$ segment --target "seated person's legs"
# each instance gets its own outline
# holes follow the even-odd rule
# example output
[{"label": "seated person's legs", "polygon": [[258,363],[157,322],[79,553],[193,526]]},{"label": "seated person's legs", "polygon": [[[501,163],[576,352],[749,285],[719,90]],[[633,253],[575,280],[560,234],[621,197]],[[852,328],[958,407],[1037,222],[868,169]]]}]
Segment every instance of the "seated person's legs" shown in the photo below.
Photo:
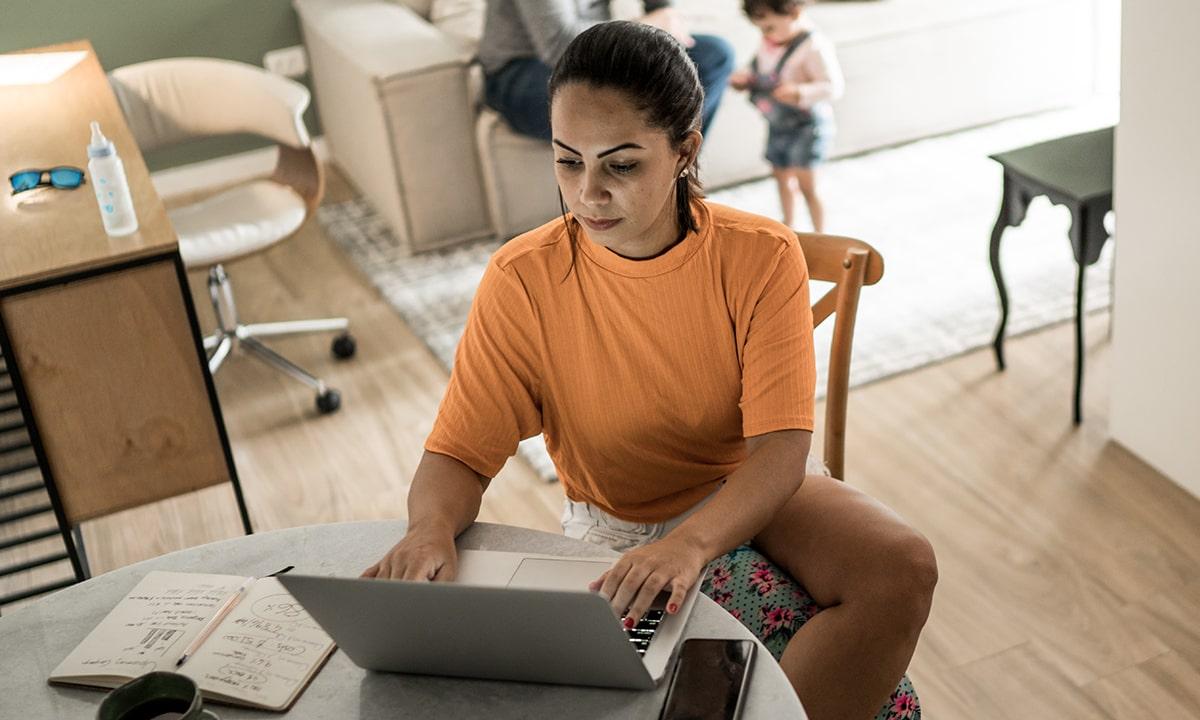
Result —
[{"label": "seated person's legs", "polygon": [[905,672],[930,609],[938,572],[931,544],[893,511],[848,484],[827,477],[809,475],[802,486],[754,539],[754,545],[795,579],[822,609],[798,629],[787,645],[780,662],[813,720],[834,717],[870,717],[894,690]]},{"label": "seated person's legs", "polygon": [[694,35],[695,44],[686,51],[697,67],[700,82],[704,89],[705,96],[702,114],[702,133],[706,133],[716,112],[727,84],[728,79],[734,68],[734,52],[732,46],[723,38],[707,35]]},{"label": "seated person's legs", "polygon": [[[775,659],[779,661],[795,633],[821,609],[802,586],[757,549],[744,545],[708,563],[700,590],[735,617],[760,640]],[[919,699],[908,677],[904,676],[874,716],[874,720],[919,720],[922,714]]]},{"label": "seated person's legs", "polygon": [[497,72],[485,78],[485,93],[487,105],[495,109],[516,132],[536,139],[551,140],[548,86],[551,68],[535,58],[519,58],[509,62]]},{"label": "seated person's legs", "polygon": [[[485,82],[486,103],[498,112],[515,131],[526,136],[550,140],[548,84],[552,69],[536,58],[520,58],[511,61],[498,71],[488,76]],[[706,132],[716,111],[733,68],[734,58],[732,46],[722,38],[696,34],[694,45],[687,51],[696,65],[705,96],[702,112],[702,132]]]}]

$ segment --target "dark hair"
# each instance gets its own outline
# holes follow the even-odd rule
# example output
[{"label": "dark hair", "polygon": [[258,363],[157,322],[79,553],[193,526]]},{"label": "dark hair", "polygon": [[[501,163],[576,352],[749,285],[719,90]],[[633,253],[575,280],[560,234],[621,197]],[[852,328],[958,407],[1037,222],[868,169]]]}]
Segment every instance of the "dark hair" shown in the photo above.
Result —
[{"label": "dark hair", "polygon": [[[685,140],[690,132],[700,128],[704,94],[695,66],[680,43],[666,31],[645,24],[626,21],[612,21],[594,25],[576,37],[568,46],[556,65],[549,81],[549,96],[552,102],[558,90],[569,84],[580,83],[622,91],[651,125],[666,132],[674,148]],[[697,163],[694,159],[686,169],[686,175],[676,179],[676,207],[680,236],[699,229],[690,207],[692,197],[703,197]],[[575,225],[566,218],[567,209],[560,192],[560,204],[574,253]]]},{"label": "dark hair", "polygon": [[789,14],[794,10],[810,3],[812,0],[743,0],[743,9],[746,15],[752,18],[760,17],[769,13],[781,15]]}]

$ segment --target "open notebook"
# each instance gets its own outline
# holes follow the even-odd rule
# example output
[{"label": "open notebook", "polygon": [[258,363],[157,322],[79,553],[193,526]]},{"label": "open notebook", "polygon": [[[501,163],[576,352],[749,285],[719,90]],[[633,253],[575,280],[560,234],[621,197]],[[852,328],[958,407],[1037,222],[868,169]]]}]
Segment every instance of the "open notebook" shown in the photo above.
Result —
[{"label": "open notebook", "polygon": [[154,670],[175,671],[194,679],[206,699],[272,710],[287,710],[335,648],[331,638],[318,626],[273,576],[257,579],[189,659],[178,668],[176,662],[226,600],[248,579],[243,576],[151,571],[52,672],[49,682],[111,688]]}]

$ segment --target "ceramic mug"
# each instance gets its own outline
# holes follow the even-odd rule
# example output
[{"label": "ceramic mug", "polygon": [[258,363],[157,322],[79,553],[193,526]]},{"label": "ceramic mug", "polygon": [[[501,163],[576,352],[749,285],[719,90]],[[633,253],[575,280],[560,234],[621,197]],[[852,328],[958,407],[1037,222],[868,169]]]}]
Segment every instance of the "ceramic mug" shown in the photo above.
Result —
[{"label": "ceramic mug", "polygon": [[97,720],[220,720],[216,714],[203,708],[201,694],[194,681],[189,677],[175,673],[158,671],[145,674],[111,691],[101,704],[97,713]]}]

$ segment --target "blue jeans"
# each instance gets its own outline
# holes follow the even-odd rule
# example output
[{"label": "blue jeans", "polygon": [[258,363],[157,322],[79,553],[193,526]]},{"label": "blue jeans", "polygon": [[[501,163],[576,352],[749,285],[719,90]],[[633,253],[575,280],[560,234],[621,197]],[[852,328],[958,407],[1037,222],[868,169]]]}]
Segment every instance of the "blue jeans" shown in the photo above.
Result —
[{"label": "blue jeans", "polygon": [[[500,114],[517,133],[546,140],[551,140],[548,85],[552,69],[537,58],[518,58],[509,62],[496,72],[485,77],[485,102]],[[686,51],[696,65],[705,96],[702,111],[702,132],[706,132],[716,111],[734,65],[733,49],[725,39],[716,36],[694,35],[695,44]]]}]

